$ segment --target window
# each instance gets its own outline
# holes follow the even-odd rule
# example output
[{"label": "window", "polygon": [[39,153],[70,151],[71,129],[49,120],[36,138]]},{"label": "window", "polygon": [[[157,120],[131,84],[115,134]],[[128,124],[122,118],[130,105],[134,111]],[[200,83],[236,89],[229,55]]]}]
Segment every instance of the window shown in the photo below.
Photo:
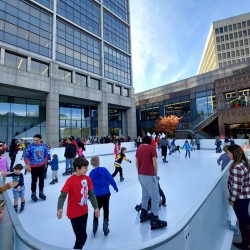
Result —
[{"label": "window", "polygon": [[[240,54],[239,50],[236,50],[236,56],[240,56]],[[238,61],[237,60],[237,62],[238,62]]]},{"label": "window", "polygon": [[239,31],[238,33],[239,37],[242,37],[242,31]]},{"label": "window", "polygon": [[5,60],[4,64],[5,66],[15,68],[19,70],[26,71],[27,71],[27,58],[20,55],[16,54],[6,51],[5,54]]},{"label": "window", "polygon": [[225,39],[226,41],[229,40],[229,37],[227,33],[225,36]]},{"label": "window", "polygon": [[226,49],[229,49],[229,43],[226,43]]},{"label": "window", "polygon": [[221,51],[221,46],[219,45],[217,45],[217,51]]},{"label": "window", "polygon": [[223,27],[221,27],[219,29],[221,34],[222,32],[223,34]]},{"label": "window", "polygon": [[229,31],[232,31],[232,25],[229,25],[228,28]]},{"label": "window", "polygon": [[241,23],[237,23],[238,30],[239,29],[241,29]]},{"label": "window", "polygon": [[227,52],[227,58],[231,58],[230,52]]},{"label": "window", "polygon": [[216,37],[216,42],[220,42],[220,37]]},{"label": "window", "polygon": [[235,57],[235,51],[231,51],[231,56],[234,57]]},{"label": "window", "polygon": [[215,34],[219,34],[219,29],[217,27],[215,30]]},{"label": "window", "polygon": [[114,94],[122,95],[121,94],[121,87],[120,86],[116,86],[115,84],[114,89]]},{"label": "window", "polygon": [[249,48],[246,48],[245,51],[246,55],[249,55]]},{"label": "window", "polygon": [[234,42],[230,42],[230,48],[234,48]]},{"label": "window", "polygon": [[240,40],[239,42],[240,46],[243,46],[243,40]]},{"label": "window", "polygon": [[91,78],[90,81],[90,86],[89,87],[99,90],[101,89],[100,82],[101,81],[93,78]]},{"label": "window", "polygon": [[222,44],[221,47],[222,50],[225,50],[225,44]]},{"label": "window", "polygon": [[238,38],[238,33],[236,31],[234,34],[234,38]]},{"label": "window", "polygon": [[224,26],[224,32],[227,32],[228,31],[228,27],[226,26]]},{"label": "window", "polygon": [[109,83],[107,83],[107,92],[111,93],[115,92],[113,90],[113,84]]},{"label": "window", "polygon": [[221,36],[220,39],[222,43],[224,40],[224,36]]},{"label": "window", "polygon": [[125,88],[123,90],[123,94],[125,97],[129,97],[129,89]]},{"label": "window", "polygon": [[242,27],[246,27],[246,22],[244,20],[242,23]]},{"label": "window", "polygon": [[72,71],[67,70],[62,68],[59,68],[58,73],[59,77],[64,81],[67,82],[72,83]]},{"label": "window", "polygon": [[87,87],[87,76],[77,73],[75,75],[75,82],[77,85],[81,85],[82,86]]},{"label": "window", "polygon": [[244,45],[248,45],[248,39],[244,39]]},{"label": "window", "polygon": [[235,47],[239,47],[239,42],[237,41],[235,41]]},{"label": "window", "polygon": [[243,30],[243,36],[247,36],[247,31],[245,30]]},{"label": "window", "polygon": [[244,53],[244,49],[241,49],[241,54],[242,56],[246,53]]},{"label": "window", "polygon": [[222,53],[222,58],[225,59],[226,59],[226,53]]},{"label": "window", "polygon": [[44,63],[33,59],[31,61],[31,72],[37,74],[44,76],[49,77],[49,64]]},{"label": "window", "polygon": [[221,60],[222,58],[221,54],[218,54],[218,59]]},{"label": "window", "polygon": [[233,33],[230,33],[229,36],[230,40],[234,39],[233,38]]},{"label": "window", "polygon": [[233,30],[236,30],[237,28],[236,24],[233,24]]}]

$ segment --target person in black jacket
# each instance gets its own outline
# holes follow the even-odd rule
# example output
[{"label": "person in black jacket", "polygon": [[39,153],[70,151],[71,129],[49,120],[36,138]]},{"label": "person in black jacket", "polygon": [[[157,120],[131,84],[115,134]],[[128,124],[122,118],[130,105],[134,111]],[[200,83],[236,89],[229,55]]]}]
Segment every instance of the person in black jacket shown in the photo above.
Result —
[{"label": "person in black jacket", "polygon": [[76,156],[77,148],[76,150],[76,145],[72,143],[73,139],[71,137],[67,139],[67,143],[65,149],[64,157],[66,158],[66,165],[65,172],[63,174],[64,176],[74,173],[73,162]]},{"label": "person in black jacket", "polygon": [[11,161],[10,168],[10,172],[13,172],[14,171],[13,167],[16,159],[16,156],[18,152],[18,143],[16,139],[14,137],[11,141],[11,143],[9,149],[9,156]]}]

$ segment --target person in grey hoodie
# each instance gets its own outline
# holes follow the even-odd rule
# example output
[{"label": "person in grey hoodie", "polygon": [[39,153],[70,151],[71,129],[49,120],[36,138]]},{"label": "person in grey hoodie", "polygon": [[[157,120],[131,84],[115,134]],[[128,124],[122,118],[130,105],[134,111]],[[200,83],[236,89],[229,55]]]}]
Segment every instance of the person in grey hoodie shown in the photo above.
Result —
[{"label": "person in grey hoodie", "polygon": [[168,142],[165,137],[164,137],[160,139],[161,154],[162,154],[163,161],[164,163],[168,163],[167,159],[166,161],[167,153],[167,148],[169,143]]},{"label": "person in grey hoodie", "polygon": [[[95,156],[91,158],[91,164],[93,167],[89,175],[90,179],[91,178],[94,188],[94,192],[97,199],[99,209],[103,208],[104,213],[103,230],[105,236],[107,236],[110,231],[108,227],[109,223],[109,208],[110,192],[109,185],[111,184],[116,192],[118,192],[118,189],[116,183],[113,178],[111,174],[109,172],[105,167],[100,167],[100,161],[98,156]],[[98,219],[94,214],[93,225],[93,233],[95,237],[95,235],[98,229]]]},{"label": "person in grey hoodie", "polygon": [[224,169],[228,164],[231,160],[228,155],[228,153],[227,155],[228,145],[224,145],[223,150],[225,152],[221,154],[217,161],[218,165],[221,165],[221,171],[225,170]]}]

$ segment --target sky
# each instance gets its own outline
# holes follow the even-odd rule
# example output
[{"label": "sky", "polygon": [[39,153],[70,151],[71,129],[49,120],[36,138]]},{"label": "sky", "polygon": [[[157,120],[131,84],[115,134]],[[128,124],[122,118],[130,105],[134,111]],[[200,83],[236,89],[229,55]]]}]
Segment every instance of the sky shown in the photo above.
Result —
[{"label": "sky", "polygon": [[140,92],[197,75],[199,65],[212,22],[220,20],[245,13],[250,12],[250,0],[130,0],[131,36],[132,42],[132,59],[133,85],[136,93]]}]

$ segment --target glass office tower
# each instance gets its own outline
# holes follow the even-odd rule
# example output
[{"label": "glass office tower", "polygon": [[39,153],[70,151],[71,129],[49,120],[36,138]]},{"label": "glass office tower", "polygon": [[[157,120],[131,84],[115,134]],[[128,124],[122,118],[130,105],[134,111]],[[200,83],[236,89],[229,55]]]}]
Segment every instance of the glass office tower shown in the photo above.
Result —
[{"label": "glass office tower", "polygon": [[129,6],[129,0],[40,0],[33,1],[23,0],[1,0],[0,5],[0,123],[1,132],[0,139],[8,142],[13,137],[20,138],[32,136],[36,132],[40,132],[48,143],[56,146],[60,138],[66,137],[71,135],[83,137],[90,136],[103,136],[115,134],[136,137],[136,127],[134,93],[132,81]]}]

